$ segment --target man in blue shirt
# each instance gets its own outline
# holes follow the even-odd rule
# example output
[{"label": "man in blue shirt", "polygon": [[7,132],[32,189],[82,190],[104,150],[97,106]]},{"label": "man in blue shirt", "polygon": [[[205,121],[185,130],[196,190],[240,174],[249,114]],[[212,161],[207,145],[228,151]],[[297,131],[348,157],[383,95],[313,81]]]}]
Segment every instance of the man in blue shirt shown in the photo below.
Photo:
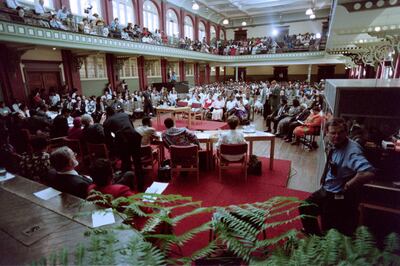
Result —
[{"label": "man in blue shirt", "polygon": [[[334,228],[347,235],[351,235],[356,228],[358,215],[357,210],[357,190],[360,186],[373,178],[375,170],[365,157],[362,150],[361,146],[347,137],[347,125],[343,119],[334,118],[326,123],[326,133],[328,140],[328,152],[327,161],[321,181],[322,187],[306,199],[306,203],[299,208],[300,214],[305,215],[302,220],[305,233],[319,235],[324,231]],[[319,226],[318,221],[315,217],[321,215],[321,220],[322,232]]]}]

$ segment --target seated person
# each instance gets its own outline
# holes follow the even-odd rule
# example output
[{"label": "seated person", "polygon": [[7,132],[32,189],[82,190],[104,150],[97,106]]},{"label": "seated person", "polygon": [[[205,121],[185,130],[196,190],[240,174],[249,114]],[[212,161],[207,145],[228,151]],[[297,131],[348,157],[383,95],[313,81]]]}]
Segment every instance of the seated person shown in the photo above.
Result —
[{"label": "seated person", "polygon": [[87,195],[88,188],[92,181],[89,177],[79,175],[75,169],[79,163],[75,157],[75,153],[69,148],[64,146],[57,149],[51,153],[50,160],[51,165],[54,169],[50,170],[49,175],[47,182],[48,185],[60,191],[71,194],[80,198],[85,199]]},{"label": "seated person", "polygon": [[117,18],[113,18],[115,19],[111,22],[110,26],[110,30],[114,32],[120,32],[122,31],[122,27],[119,22],[119,19]]},{"label": "seated person", "polygon": [[[223,119],[223,109],[225,105],[225,101],[223,99],[221,95],[220,94],[214,102],[213,100],[211,106],[212,110],[212,113],[211,111],[212,116],[212,120],[218,120],[222,121]],[[211,98],[211,95],[210,96]]]},{"label": "seated person", "polygon": [[236,111],[237,102],[234,96],[235,95],[230,95],[232,96],[229,96],[227,101],[226,102],[226,111],[228,116],[229,116],[235,113]]},{"label": "seated person", "polygon": [[57,11],[56,17],[59,21],[63,22],[67,21],[67,20],[70,15],[70,13],[65,5],[63,5],[62,8]]},{"label": "seated person", "polygon": [[80,140],[82,137],[82,129],[81,118],[79,117],[75,117],[73,121],[73,127],[72,127],[69,129],[67,138],[70,139],[76,140]]},{"label": "seated person", "polygon": [[93,117],[87,114],[85,114],[81,116],[81,122],[83,126],[82,135],[82,142],[86,143],[99,144],[105,143],[105,140],[104,129],[102,125],[98,123],[94,123]]},{"label": "seated person", "polygon": [[235,109],[236,110],[234,114],[238,117],[240,121],[242,121],[248,118],[248,111],[246,110],[245,103],[242,96],[238,96],[237,99],[237,101]]},{"label": "seated person", "polygon": [[[234,116],[230,116],[227,121],[230,130],[226,132],[220,134],[219,139],[216,145],[217,150],[219,150],[220,145],[223,144],[241,144],[246,143],[244,136],[242,132],[235,129],[239,125],[239,121],[238,117]],[[222,155],[222,157],[229,161],[236,161],[240,160],[243,156],[244,155]]]},{"label": "seated person", "polygon": [[[93,180],[93,184],[89,185],[88,190],[89,197],[90,197],[90,193],[94,191],[98,191],[104,194],[110,195],[115,199],[121,197],[128,197],[135,194],[130,188],[131,187],[121,184],[113,184],[114,175],[113,173],[112,164],[109,160],[100,158],[95,161],[92,165],[90,169],[90,174]],[[126,180],[132,179],[133,181],[134,176],[133,172],[127,171],[122,178]]]},{"label": "seated person", "polygon": [[267,116],[267,122],[266,122],[268,129],[267,131],[272,131],[270,130],[271,126],[271,122],[275,123],[274,124],[274,128],[273,129],[275,133],[277,132],[277,128],[280,121],[281,120],[287,116],[287,112],[289,108],[286,99],[281,99],[281,103],[279,107],[271,114]]},{"label": "seated person", "polygon": [[66,28],[56,17],[56,15],[52,14],[49,23],[51,28],[58,29],[66,30]]},{"label": "seated person", "polygon": [[289,124],[293,119],[296,116],[303,110],[304,110],[304,106],[303,104],[303,109],[300,105],[300,104],[299,100],[295,99],[294,98],[292,105],[289,109],[286,117],[279,121],[277,130],[276,137],[283,137],[287,132],[287,128]]},{"label": "seated person", "polygon": [[158,138],[155,128],[152,127],[152,122],[150,117],[144,117],[142,120],[142,126],[136,128],[136,130],[142,137],[141,145],[143,146],[150,145],[152,140]]},{"label": "seated person", "polygon": [[294,117],[292,121],[288,124],[285,135],[283,139],[286,142],[292,142],[292,137],[294,129],[298,126],[301,126],[310,114],[312,112],[308,109],[306,104],[301,104],[301,109],[302,109],[301,113]]},{"label": "seated person", "polygon": [[313,134],[317,131],[315,130],[320,130],[319,126],[320,127],[322,122],[322,118],[320,114],[320,108],[316,105],[312,110],[312,112],[307,118],[304,122],[304,124],[295,128],[293,132],[295,138],[291,144],[294,145],[298,145],[299,143],[299,139],[304,136],[307,135]]},{"label": "seated person", "polygon": [[21,160],[19,166],[21,176],[31,179],[31,180],[43,183],[45,180],[47,175],[50,168],[50,156],[47,150],[48,143],[45,137],[38,137],[31,138],[30,142],[33,152],[31,153],[26,152],[21,155]]},{"label": "seated person", "polygon": [[200,146],[200,144],[195,134],[189,131],[188,129],[184,128],[176,128],[174,125],[174,121],[170,118],[168,118],[164,120],[164,124],[167,129],[162,135],[162,139],[166,147],[168,148],[172,145],[181,146],[188,146],[192,144],[194,144]]}]

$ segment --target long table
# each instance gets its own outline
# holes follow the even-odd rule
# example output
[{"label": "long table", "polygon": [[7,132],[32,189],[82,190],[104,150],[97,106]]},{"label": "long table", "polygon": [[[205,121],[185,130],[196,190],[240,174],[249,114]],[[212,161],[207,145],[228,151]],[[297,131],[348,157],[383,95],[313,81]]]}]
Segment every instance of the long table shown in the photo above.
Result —
[{"label": "long table", "polygon": [[161,125],[161,114],[168,113],[172,114],[172,118],[174,121],[175,123],[175,117],[177,113],[187,113],[188,115],[188,128],[192,127],[191,126],[191,107],[187,106],[188,107],[168,107],[170,106],[164,107],[160,106],[156,108],[156,112],[157,120],[158,125]]},{"label": "long table", "polygon": [[[1,214],[0,227],[0,265],[26,265],[38,260],[43,257],[48,257],[55,252],[60,252],[63,248],[67,249],[70,260],[74,258],[72,257],[78,243],[86,243],[90,240],[83,235],[88,229],[92,228],[92,222],[91,215],[92,211],[101,208],[93,204],[85,203],[85,201],[70,194],[63,193],[48,200],[43,200],[33,195],[33,193],[48,188],[41,184],[19,176],[16,176],[12,179],[0,182],[0,210]],[[117,216],[115,217],[118,224],[122,220]]]},{"label": "long table", "polygon": [[[273,170],[274,157],[275,141],[275,134],[268,133],[261,131],[256,131],[253,133],[249,133],[243,132],[245,140],[249,143],[249,154],[253,156],[253,143],[257,141],[271,141],[269,156],[269,170]],[[196,135],[200,143],[206,144],[207,151],[211,154],[213,154],[213,144],[217,142],[220,134],[229,130],[212,130],[210,131],[193,131]],[[161,132],[158,132],[160,146],[160,150],[163,151],[163,144],[161,140]],[[163,152],[161,152],[162,156],[163,158]],[[209,158],[210,160],[213,158]]]}]

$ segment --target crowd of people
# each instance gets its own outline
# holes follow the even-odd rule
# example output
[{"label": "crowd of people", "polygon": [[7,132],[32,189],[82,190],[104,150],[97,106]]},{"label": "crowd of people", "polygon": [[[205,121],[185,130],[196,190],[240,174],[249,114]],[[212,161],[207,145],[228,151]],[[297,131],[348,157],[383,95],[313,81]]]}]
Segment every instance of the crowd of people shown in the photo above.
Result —
[{"label": "crowd of people", "polygon": [[[155,139],[160,140],[149,116],[144,116],[141,126],[135,128],[128,112],[134,111],[133,103],[140,102],[136,107],[149,115],[161,104],[174,105],[184,102],[191,107],[195,102],[200,104],[199,110],[212,119],[226,119],[229,130],[220,135],[216,146],[217,152],[222,144],[245,144],[244,134],[236,128],[243,120],[243,111],[249,107],[262,114],[266,124],[266,131],[274,132],[277,137],[283,137],[285,141],[298,144],[299,138],[318,130],[324,115],[320,112],[324,107],[324,83],[310,84],[306,82],[237,82],[230,81],[193,87],[188,93],[178,94],[174,89],[169,92],[165,89],[158,91],[149,87],[147,91],[130,93],[127,86],[118,86],[124,91],[115,91],[108,83],[102,96],[94,97],[78,95],[77,90],[65,88],[59,92],[52,89],[48,95],[43,91],[35,91],[28,103],[13,102],[9,107],[0,101],[0,165],[10,171],[84,199],[97,196],[96,191],[109,194],[114,198],[131,196],[138,191],[145,191],[143,164],[143,147],[148,146]],[[328,215],[345,210],[348,218],[339,230],[350,234],[354,228],[352,223],[356,218],[356,202],[351,191],[374,176],[375,169],[363,156],[359,144],[347,137],[347,125],[345,120],[332,120],[327,126],[332,153],[328,153],[328,162],[337,164],[335,170],[331,167],[324,174],[321,189],[311,195],[307,201],[313,204],[301,206],[300,212],[307,215],[302,219],[305,233],[321,235],[321,229],[311,216],[323,215],[323,230],[340,223],[342,219],[332,218],[335,223],[326,224]],[[200,149],[200,143],[195,134],[186,128],[177,128],[171,118],[164,119],[165,129],[162,134],[162,142],[168,150],[173,145],[183,146],[196,145]],[[84,160],[85,147],[80,155],[67,146],[51,147],[52,140],[61,138],[77,140],[84,144],[104,144],[110,150],[110,158],[92,158],[89,162]],[[345,200],[326,206],[336,195],[345,195]],[[236,154],[234,158],[228,157],[224,160],[239,160]],[[111,158],[117,158],[121,162],[119,166]],[[131,105],[124,103],[129,98]]]},{"label": "crowd of people", "polygon": [[313,33],[308,33],[293,35],[279,35],[275,37],[268,36],[264,37],[250,38],[239,41],[230,40],[226,41],[213,38],[208,44],[205,37],[201,40],[193,40],[188,37],[180,38],[177,36],[168,36],[164,31],[157,29],[153,32],[147,28],[130,22],[125,25],[121,24],[117,17],[109,25],[96,13],[92,13],[91,9],[85,10],[87,15],[81,18],[72,14],[66,6],[62,6],[57,12],[49,9],[44,6],[44,0],[39,0],[32,10],[15,0],[5,0],[7,8],[15,10],[18,15],[19,19],[29,24],[33,24],[38,26],[102,36],[159,45],[166,45],[194,51],[223,55],[238,55],[255,54],[276,53],[303,50],[319,50],[320,39]]}]

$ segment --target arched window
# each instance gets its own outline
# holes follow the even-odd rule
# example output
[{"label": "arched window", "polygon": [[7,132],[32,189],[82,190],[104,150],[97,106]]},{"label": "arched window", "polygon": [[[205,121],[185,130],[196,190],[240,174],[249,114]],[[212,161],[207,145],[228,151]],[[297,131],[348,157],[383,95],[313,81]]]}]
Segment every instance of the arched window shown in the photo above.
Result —
[{"label": "arched window", "polygon": [[113,10],[113,14],[114,18],[119,18],[119,22],[123,25],[125,25],[129,22],[133,23],[134,21],[134,11],[133,7],[132,0],[113,0],[112,2]]},{"label": "arched window", "polygon": [[[89,14],[93,15],[93,14],[97,13],[100,17],[102,16],[101,7],[101,0],[70,0],[69,2],[70,4],[71,12],[76,15],[82,16],[86,16]],[[87,8],[92,7],[91,10]]]},{"label": "arched window", "polygon": [[154,32],[155,32],[156,29],[159,29],[159,17],[158,10],[154,3],[149,0],[148,0],[144,2],[143,7],[143,21],[144,27],[148,28],[149,31]]},{"label": "arched window", "polygon": [[179,32],[178,25],[178,18],[175,12],[171,9],[170,8],[167,12],[166,20],[167,18],[166,25],[166,31],[168,36],[173,36],[178,37]]},{"label": "arched window", "polygon": [[205,36],[206,38],[206,28],[204,23],[200,21],[198,27],[199,25],[199,30],[198,37],[199,35],[199,40],[202,41]]},{"label": "arched window", "polygon": [[192,40],[194,39],[193,28],[193,23],[192,19],[188,16],[186,16],[184,20],[184,36],[190,38]]},{"label": "arched window", "polygon": [[[54,7],[53,0],[44,0],[44,7],[50,9],[54,9]],[[33,6],[38,2],[35,0],[21,0],[18,2],[22,3],[26,3],[31,5]]]},{"label": "arched window", "polygon": [[215,42],[216,40],[216,30],[215,26],[212,25],[210,28],[210,38],[211,42]]},{"label": "arched window", "polygon": [[225,33],[221,28],[220,33],[220,40],[225,40]]}]

